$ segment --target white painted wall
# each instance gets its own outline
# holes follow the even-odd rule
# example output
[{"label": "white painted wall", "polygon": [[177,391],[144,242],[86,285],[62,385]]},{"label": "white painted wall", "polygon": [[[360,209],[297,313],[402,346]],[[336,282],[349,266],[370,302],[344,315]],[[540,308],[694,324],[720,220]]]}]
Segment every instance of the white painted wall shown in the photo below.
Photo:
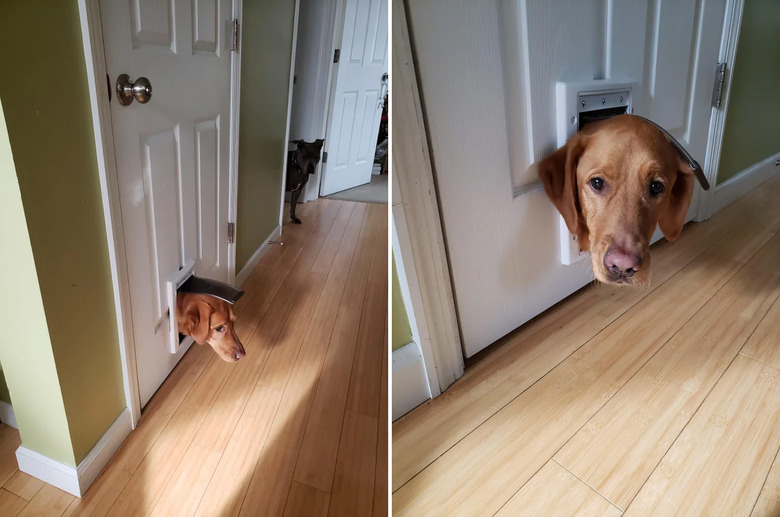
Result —
[{"label": "white painted wall", "polygon": [[[293,87],[293,95],[290,132],[290,140],[301,139],[310,142],[325,136],[327,121],[329,93],[332,73],[334,28],[338,4],[338,0],[300,0],[297,51],[295,65],[296,82]],[[302,201],[317,200],[320,180],[320,165],[317,172],[308,182]]]}]

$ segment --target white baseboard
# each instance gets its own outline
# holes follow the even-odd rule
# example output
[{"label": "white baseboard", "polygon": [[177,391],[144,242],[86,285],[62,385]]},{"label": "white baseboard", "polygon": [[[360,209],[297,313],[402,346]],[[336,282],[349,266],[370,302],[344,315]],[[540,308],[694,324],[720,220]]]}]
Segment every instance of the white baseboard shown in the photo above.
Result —
[{"label": "white baseboard", "polygon": [[716,187],[713,215],[725,207],[772,177],[780,173],[780,167],[775,165],[775,161],[780,159],[780,152],[779,152],[745,169]]},{"label": "white baseboard", "polygon": [[108,463],[132,429],[131,414],[129,409],[125,409],[77,467],[64,464],[22,446],[17,449],[16,456],[20,470],[47,483],[63,490],[77,497],[82,497]]},{"label": "white baseboard", "polygon": [[270,247],[269,241],[278,239],[281,234],[281,226],[277,226],[262,243],[250,258],[246,265],[242,269],[235,277],[235,285],[240,288],[246,280]]},{"label": "white baseboard", "polygon": [[16,429],[18,429],[15,416],[12,405],[4,401],[0,401],[0,422],[5,424]]},{"label": "white baseboard", "polygon": [[414,341],[392,352],[392,417],[394,421],[432,397],[427,379],[424,365],[420,348]]}]

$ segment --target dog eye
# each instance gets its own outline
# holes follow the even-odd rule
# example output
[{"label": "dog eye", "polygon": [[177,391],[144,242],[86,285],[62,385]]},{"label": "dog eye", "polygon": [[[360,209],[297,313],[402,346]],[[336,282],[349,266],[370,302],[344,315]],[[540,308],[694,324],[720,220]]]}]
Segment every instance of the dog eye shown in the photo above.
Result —
[{"label": "dog eye", "polygon": [[221,326],[218,326],[214,329],[218,332],[222,332],[224,329],[224,325],[219,325]]},{"label": "dog eye", "polygon": [[601,191],[603,189],[604,185],[604,180],[599,177],[595,177],[597,178],[592,178],[589,183],[593,189],[597,191]]},{"label": "dog eye", "polygon": [[661,194],[664,190],[664,186],[663,183],[657,181],[653,181],[650,186],[650,191],[652,196],[657,196]]}]

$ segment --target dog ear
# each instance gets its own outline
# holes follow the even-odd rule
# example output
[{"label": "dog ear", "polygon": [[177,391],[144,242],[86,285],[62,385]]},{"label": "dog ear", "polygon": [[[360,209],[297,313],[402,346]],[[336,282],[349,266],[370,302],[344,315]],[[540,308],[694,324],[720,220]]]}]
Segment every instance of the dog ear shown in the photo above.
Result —
[{"label": "dog ear", "polygon": [[324,139],[316,139],[314,143],[316,146],[317,144],[318,149],[320,149],[322,148],[324,143]]},{"label": "dog ear", "polygon": [[179,330],[182,334],[192,336],[198,344],[204,344],[208,337],[210,316],[213,311],[211,307],[205,302],[201,300],[193,300],[186,308],[184,312],[183,319],[179,321]]},{"label": "dog ear", "polygon": [[305,144],[305,141],[303,140],[292,140],[288,143],[295,145],[296,147],[300,147],[301,145]]},{"label": "dog ear", "polygon": [[660,211],[658,222],[659,226],[667,240],[672,241],[676,240],[681,232],[692,196],[694,185],[694,177],[693,172],[689,165],[684,162],[680,162],[674,184],[671,188],[665,204]]},{"label": "dog ear", "polygon": [[576,171],[579,159],[584,151],[586,141],[584,135],[577,133],[569,139],[566,145],[554,152],[539,164],[539,172],[546,194],[561,214],[570,232],[578,236],[581,250],[587,249],[588,232],[582,215],[579,201]]}]

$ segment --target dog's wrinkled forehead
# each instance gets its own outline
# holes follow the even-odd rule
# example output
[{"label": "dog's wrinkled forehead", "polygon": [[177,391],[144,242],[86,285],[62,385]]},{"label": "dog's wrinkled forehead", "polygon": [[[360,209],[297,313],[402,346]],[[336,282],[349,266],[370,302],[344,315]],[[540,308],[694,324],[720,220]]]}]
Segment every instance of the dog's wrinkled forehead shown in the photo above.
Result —
[{"label": "dog's wrinkled forehead", "polygon": [[650,167],[654,168],[675,170],[679,161],[673,149],[661,133],[646,124],[635,124],[627,127],[625,123],[621,124],[616,124],[605,121],[585,131],[588,136],[580,163],[589,165],[594,168],[616,168],[625,171],[640,167],[645,168]]}]

